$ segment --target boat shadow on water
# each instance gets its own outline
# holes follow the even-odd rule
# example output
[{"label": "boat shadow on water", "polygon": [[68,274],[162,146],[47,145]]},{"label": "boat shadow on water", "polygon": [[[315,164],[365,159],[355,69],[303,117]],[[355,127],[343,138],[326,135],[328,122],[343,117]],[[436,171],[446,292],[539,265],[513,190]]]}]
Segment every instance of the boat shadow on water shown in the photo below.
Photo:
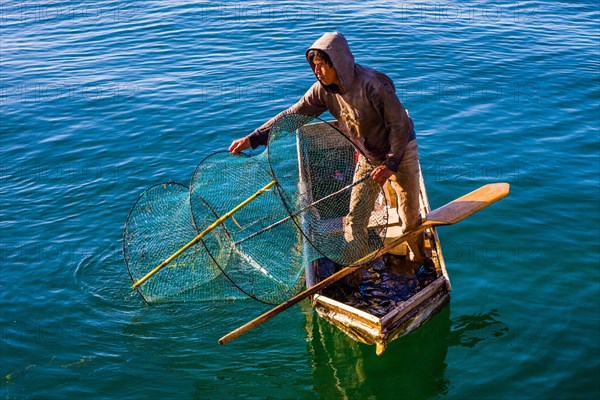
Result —
[{"label": "boat shadow on water", "polygon": [[307,318],[308,347],[313,356],[312,364],[314,383],[314,390],[323,398],[357,399],[362,398],[375,398],[379,399],[394,398],[432,398],[447,393],[451,383],[445,376],[447,351],[450,346],[458,346],[471,348],[483,341],[505,335],[509,328],[499,320],[499,315],[495,309],[483,314],[457,316],[451,319],[450,304],[418,330],[391,343],[383,356],[377,356],[370,346],[357,342],[342,334],[334,327],[315,314]]}]

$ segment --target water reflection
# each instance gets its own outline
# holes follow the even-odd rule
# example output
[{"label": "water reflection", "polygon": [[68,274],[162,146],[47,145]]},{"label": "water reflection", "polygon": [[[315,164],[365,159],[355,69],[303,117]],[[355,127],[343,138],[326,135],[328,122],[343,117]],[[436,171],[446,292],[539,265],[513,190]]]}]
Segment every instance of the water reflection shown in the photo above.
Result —
[{"label": "water reflection", "polygon": [[444,374],[447,366],[445,359],[450,346],[475,347],[480,341],[504,335],[508,330],[507,326],[498,319],[499,315],[495,310],[482,314],[458,316],[451,320],[449,305],[429,322],[416,331],[391,343],[383,355],[379,357],[375,355],[375,347],[353,341],[314,313],[307,318],[308,345],[313,357],[312,361],[314,388],[321,398],[359,399],[369,398],[378,399],[425,399],[447,394],[450,383]]},{"label": "water reflection", "polygon": [[463,315],[456,317],[452,320],[452,327],[447,339],[449,346],[459,346],[473,348],[480,342],[495,337],[499,337],[508,333],[509,329],[504,323],[499,320],[500,316],[498,310],[492,310],[486,313],[471,315]]}]

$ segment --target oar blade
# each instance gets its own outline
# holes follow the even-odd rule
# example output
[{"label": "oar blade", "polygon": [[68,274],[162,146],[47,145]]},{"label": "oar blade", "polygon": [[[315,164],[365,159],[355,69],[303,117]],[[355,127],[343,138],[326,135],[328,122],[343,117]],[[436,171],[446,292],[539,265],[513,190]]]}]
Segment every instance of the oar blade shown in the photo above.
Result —
[{"label": "oar blade", "polygon": [[426,221],[433,225],[449,225],[460,221],[507,196],[510,191],[510,185],[507,183],[494,183],[485,185],[435,210],[427,214]]}]

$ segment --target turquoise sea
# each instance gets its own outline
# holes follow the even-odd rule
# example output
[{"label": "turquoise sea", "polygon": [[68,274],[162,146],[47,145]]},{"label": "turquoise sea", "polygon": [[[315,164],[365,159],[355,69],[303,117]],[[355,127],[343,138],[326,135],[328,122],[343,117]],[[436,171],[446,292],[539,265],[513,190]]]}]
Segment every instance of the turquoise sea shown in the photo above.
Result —
[{"label": "turquoise sea", "polygon": [[[4,399],[131,398],[244,399],[596,399],[600,394],[600,9],[597,1],[564,2],[552,1],[257,1],[0,1],[0,397]],[[434,208],[489,182],[510,182],[511,196],[459,224],[438,229],[453,288],[450,306],[419,330],[392,343],[380,358],[371,347],[354,342],[316,317],[307,302],[295,307],[224,347],[216,339],[269,308],[253,300],[174,304],[147,306],[131,285],[121,252],[123,224],[136,198],[148,186],[170,180],[188,183],[195,166],[207,155],[228,145],[296,101],[315,80],[304,58],[304,50],[325,31],[343,31],[359,63],[379,69],[394,79],[398,95],[415,121],[423,171],[430,201]]]}]

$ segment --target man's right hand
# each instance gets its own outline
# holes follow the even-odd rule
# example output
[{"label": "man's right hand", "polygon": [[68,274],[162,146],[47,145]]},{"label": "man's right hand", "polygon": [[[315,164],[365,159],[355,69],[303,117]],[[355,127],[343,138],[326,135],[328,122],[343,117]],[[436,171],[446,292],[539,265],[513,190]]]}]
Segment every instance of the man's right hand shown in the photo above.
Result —
[{"label": "man's right hand", "polygon": [[242,151],[251,147],[250,140],[247,136],[243,138],[239,139],[233,141],[229,148],[229,152],[234,155],[239,155],[241,151]]}]

